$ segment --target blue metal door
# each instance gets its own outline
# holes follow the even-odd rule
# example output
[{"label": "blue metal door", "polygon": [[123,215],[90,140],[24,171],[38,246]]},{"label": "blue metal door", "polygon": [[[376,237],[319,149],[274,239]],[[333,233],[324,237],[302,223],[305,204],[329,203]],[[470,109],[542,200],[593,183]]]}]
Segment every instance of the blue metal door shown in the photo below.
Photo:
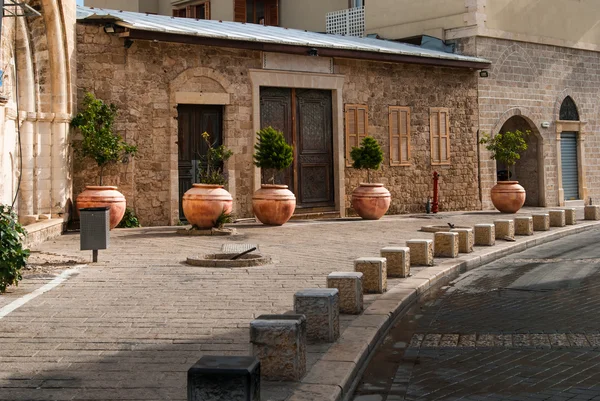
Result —
[{"label": "blue metal door", "polygon": [[579,199],[578,169],[577,152],[577,132],[563,132],[561,135],[561,151],[562,173],[562,185],[564,192],[564,196],[565,200],[575,200]]}]

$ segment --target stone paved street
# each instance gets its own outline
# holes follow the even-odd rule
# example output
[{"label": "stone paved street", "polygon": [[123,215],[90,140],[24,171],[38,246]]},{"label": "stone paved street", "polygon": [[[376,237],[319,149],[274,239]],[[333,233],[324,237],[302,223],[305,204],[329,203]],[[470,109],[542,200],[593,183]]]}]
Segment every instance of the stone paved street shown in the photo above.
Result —
[{"label": "stone paved street", "polygon": [[547,244],[507,257],[463,275],[413,308],[392,330],[371,362],[355,395],[354,401],[447,400],[600,400],[600,317],[597,312],[600,306],[600,250],[598,246],[600,231],[596,229]]}]

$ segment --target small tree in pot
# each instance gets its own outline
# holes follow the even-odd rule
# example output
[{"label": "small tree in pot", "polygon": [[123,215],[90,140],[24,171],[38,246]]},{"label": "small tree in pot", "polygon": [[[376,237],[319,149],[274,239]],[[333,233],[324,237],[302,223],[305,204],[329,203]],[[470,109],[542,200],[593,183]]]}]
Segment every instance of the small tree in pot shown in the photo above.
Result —
[{"label": "small tree in pot", "polygon": [[294,194],[288,189],[287,185],[275,185],[275,179],[276,173],[289,167],[293,161],[293,147],[286,142],[283,133],[269,126],[263,129],[257,133],[257,142],[255,146],[254,164],[265,171],[270,184],[262,184],[260,189],[256,191],[253,197],[253,210],[255,215],[263,224],[272,225],[282,225],[290,219],[295,209],[296,201]]},{"label": "small tree in pot", "polygon": [[24,228],[19,224],[17,215],[9,205],[0,204],[0,294],[4,293],[9,285],[17,285],[22,278],[21,271],[27,264],[27,260],[30,254],[29,250],[24,248],[23,243],[23,239],[27,234]]},{"label": "small tree in pot", "polygon": [[518,130],[495,134],[493,137],[484,134],[480,141],[491,154],[491,158],[506,166],[506,180],[500,181],[492,188],[491,193],[492,202],[497,209],[504,213],[516,213],[524,204],[526,197],[525,189],[515,181],[510,181],[511,174],[511,170],[519,159],[521,154],[527,150],[526,137],[532,132],[528,131],[523,132]]},{"label": "small tree in pot", "polygon": [[136,155],[137,147],[126,143],[122,137],[112,131],[118,108],[113,104],[107,104],[90,93],[86,93],[83,102],[83,110],[75,116],[71,123],[72,127],[79,129],[84,139],[72,143],[77,153],[84,158],[92,158],[100,168],[99,179],[99,186],[89,186],[77,197],[77,205],[78,209],[93,207],[110,207],[110,225],[111,229],[117,226],[125,214],[126,202],[125,197],[119,192],[115,186],[103,186],[104,169],[109,165],[126,161],[131,156]]},{"label": "small tree in pot", "polygon": [[354,209],[363,219],[376,220],[382,217],[388,211],[391,201],[391,195],[387,189],[380,183],[371,184],[370,179],[370,170],[378,170],[383,160],[383,153],[379,144],[375,138],[368,136],[363,139],[360,146],[353,148],[350,155],[353,161],[354,168],[367,170],[367,183],[362,183],[353,191],[352,198],[352,205]]}]

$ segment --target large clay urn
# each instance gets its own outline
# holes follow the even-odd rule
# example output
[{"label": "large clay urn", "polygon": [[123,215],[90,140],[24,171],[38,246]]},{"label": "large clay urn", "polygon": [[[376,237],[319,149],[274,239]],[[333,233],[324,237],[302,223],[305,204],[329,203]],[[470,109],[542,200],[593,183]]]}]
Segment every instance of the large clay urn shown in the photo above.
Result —
[{"label": "large clay urn", "polygon": [[252,203],[253,207],[253,211],[259,221],[267,225],[282,225],[288,221],[294,213],[296,205],[296,199],[294,194],[289,190],[287,185],[281,185],[263,184],[260,189],[254,193]]},{"label": "large clay urn", "polygon": [[119,224],[124,215],[126,207],[126,200],[123,194],[118,191],[116,186],[86,186],[85,190],[78,195],[77,200],[77,209],[100,207],[110,207],[110,228],[111,230]]},{"label": "large clay urn", "polygon": [[362,183],[352,192],[352,205],[357,214],[362,218],[368,220],[378,220],[386,213],[389,208],[391,201],[391,193],[380,183]]},{"label": "large clay urn", "polygon": [[222,212],[228,214],[232,213],[233,199],[230,193],[224,189],[223,185],[211,184],[193,184],[192,188],[185,192],[182,201],[183,211],[188,223],[201,229],[209,229],[213,227],[215,222]]},{"label": "large clay urn", "polygon": [[503,213],[516,213],[524,205],[526,197],[526,191],[522,186],[518,184],[518,181],[499,181],[491,190],[491,199],[496,209]]}]

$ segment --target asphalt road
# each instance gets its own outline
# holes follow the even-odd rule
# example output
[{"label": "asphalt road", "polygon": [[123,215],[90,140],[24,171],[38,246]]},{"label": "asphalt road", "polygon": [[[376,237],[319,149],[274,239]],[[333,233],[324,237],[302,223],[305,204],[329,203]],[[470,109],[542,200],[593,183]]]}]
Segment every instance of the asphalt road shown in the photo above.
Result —
[{"label": "asphalt road", "polygon": [[537,247],[502,259],[467,273],[414,306],[392,330],[370,363],[354,396],[354,401],[440,400],[600,400],[600,275],[600,230],[592,230]]}]

